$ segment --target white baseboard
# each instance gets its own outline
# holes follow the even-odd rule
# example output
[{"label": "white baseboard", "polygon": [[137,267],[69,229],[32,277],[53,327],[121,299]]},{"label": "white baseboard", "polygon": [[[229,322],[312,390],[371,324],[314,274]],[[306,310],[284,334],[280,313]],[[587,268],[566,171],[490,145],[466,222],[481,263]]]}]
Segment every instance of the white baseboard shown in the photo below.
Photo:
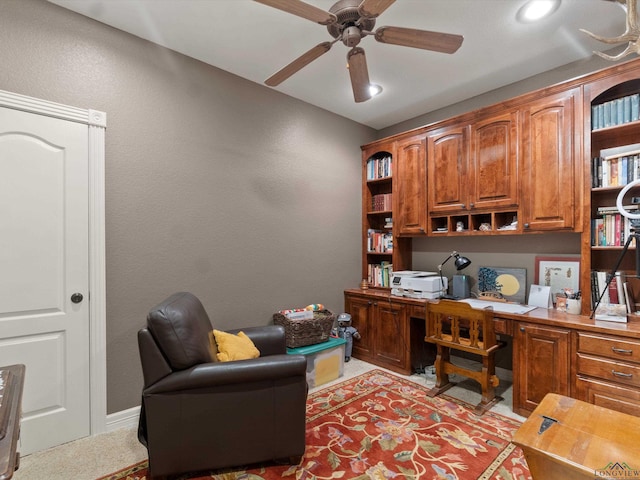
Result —
[{"label": "white baseboard", "polygon": [[106,431],[109,432],[124,428],[133,428],[137,427],[140,413],[140,405],[126,410],[107,415],[106,427]]}]

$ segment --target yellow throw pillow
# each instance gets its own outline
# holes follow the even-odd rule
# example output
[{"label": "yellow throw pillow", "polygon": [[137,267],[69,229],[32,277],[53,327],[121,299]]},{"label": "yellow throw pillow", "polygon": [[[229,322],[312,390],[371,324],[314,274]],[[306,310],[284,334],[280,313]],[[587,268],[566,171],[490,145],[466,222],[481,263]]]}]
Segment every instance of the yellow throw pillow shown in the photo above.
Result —
[{"label": "yellow throw pillow", "polygon": [[251,340],[245,333],[241,331],[236,335],[214,329],[214,334],[218,351],[216,355],[218,360],[224,362],[226,361],[250,359],[259,357],[260,353]]}]

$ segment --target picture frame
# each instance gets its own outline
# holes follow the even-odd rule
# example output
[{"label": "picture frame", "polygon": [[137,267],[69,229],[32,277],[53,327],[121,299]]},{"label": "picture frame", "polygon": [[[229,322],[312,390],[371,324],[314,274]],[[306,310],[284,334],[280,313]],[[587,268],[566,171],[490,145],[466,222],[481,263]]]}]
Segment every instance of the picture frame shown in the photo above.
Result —
[{"label": "picture frame", "polygon": [[564,296],[564,289],[571,289],[574,293],[579,291],[580,287],[580,257],[546,256],[536,256],[535,261],[535,280],[537,284],[551,287],[552,298],[555,299],[559,295]]},{"label": "picture frame", "polygon": [[506,301],[524,304],[526,295],[526,269],[522,268],[514,268],[487,266],[480,266],[478,272],[478,292],[498,292]]}]

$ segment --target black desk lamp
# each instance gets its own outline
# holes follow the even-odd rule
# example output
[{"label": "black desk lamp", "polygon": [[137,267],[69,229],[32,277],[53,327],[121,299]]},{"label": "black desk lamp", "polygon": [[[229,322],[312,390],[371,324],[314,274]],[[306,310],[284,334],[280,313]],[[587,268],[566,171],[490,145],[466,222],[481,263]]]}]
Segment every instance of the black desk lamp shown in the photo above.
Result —
[{"label": "black desk lamp", "polygon": [[470,265],[471,261],[466,257],[462,256],[455,251],[453,251],[447,258],[443,263],[438,266],[439,275],[440,275],[442,293],[440,297],[442,299],[456,299],[456,297],[446,294],[442,272],[443,265],[447,263],[451,258],[456,258],[454,263],[457,271],[462,270]]}]

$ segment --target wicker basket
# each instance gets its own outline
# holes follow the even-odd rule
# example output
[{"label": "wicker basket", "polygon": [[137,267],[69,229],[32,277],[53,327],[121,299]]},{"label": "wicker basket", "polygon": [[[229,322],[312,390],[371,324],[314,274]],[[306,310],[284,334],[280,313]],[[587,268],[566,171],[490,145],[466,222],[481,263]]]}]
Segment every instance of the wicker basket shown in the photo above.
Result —
[{"label": "wicker basket", "polygon": [[326,309],[325,310],[315,311],[313,319],[289,319],[284,315],[276,312],[273,316],[274,324],[284,326],[285,330],[287,347],[294,348],[321,343],[328,340],[331,331],[335,321],[336,315]]}]

